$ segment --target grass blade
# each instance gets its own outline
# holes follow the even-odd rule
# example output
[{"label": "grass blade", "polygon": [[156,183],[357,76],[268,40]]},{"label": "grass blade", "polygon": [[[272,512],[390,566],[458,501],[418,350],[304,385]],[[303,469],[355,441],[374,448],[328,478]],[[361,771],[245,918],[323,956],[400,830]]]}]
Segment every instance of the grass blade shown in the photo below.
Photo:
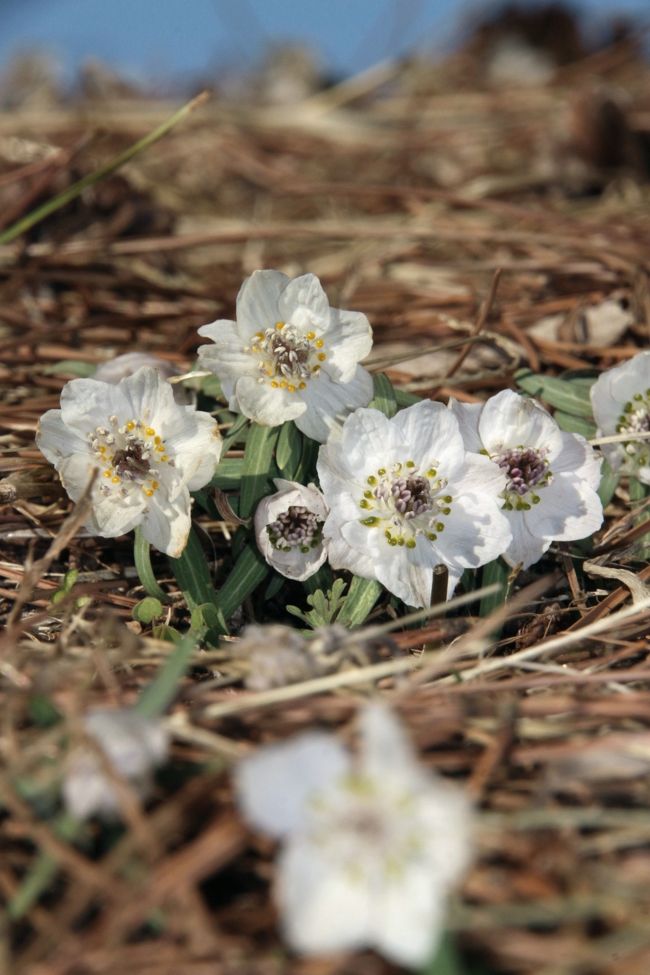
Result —
[{"label": "grass blade", "polygon": [[251,515],[259,500],[265,495],[275,490],[270,482],[275,472],[274,454],[280,431],[278,427],[266,427],[252,424],[246,443],[240,489],[240,502],[238,514],[242,518],[246,518]]},{"label": "grass blade", "polygon": [[138,525],[135,529],[134,542],[134,561],[138,576],[143,587],[148,595],[157,599],[164,603],[168,602],[168,596],[158,583],[152,568],[150,556],[150,544],[143,536],[140,528]]}]

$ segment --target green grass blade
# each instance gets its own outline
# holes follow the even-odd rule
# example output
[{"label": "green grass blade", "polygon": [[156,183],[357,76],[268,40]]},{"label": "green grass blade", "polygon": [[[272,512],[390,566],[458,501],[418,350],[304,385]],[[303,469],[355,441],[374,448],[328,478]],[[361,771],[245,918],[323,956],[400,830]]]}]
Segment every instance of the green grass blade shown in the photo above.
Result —
[{"label": "green grass blade", "polygon": [[0,234],[0,245],[9,243],[52,214],[77,198],[87,189],[113,173],[164,136],[180,121],[205,102],[208,96],[207,92],[203,92],[174,113],[160,125],[100,168],[77,181],[59,194],[18,220]]},{"label": "green grass blade", "polygon": [[154,679],[141,693],[134,709],[146,718],[155,718],[162,715],[176,695],[179,683],[188,668],[191,657],[196,647],[199,634],[193,633],[188,633],[174,646],[165,662],[156,675]]},{"label": "green grass blade", "polygon": [[[178,584],[184,595],[188,606],[192,609],[202,604],[209,603],[215,605],[219,610],[219,604],[213,583],[211,570],[196,532],[193,528],[189,536],[186,548],[178,559],[168,558]],[[208,635],[209,639],[213,640],[216,636],[215,629],[222,634],[228,633],[224,617],[219,627],[212,627]]]},{"label": "green grass blade", "polygon": [[148,595],[157,599],[164,603],[168,601],[168,596],[159,585],[156,579],[152,568],[150,556],[150,544],[143,536],[139,526],[135,528],[134,541],[134,561],[137,573],[143,587]]},{"label": "green grass blade", "polygon": [[263,582],[270,572],[270,568],[257,550],[252,544],[248,544],[242,550],[233,569],[220,589],[218,596],[218,605],[226,621],[239,608],[247,597]]},{"label": "green grass blade", "polygon": [[[55,859],[45,852],[40,852],[33,866],[8,904],[8,915],[11,920],[17,921],[26,915],[37,902],[43,893],[48,889],[59,870],[59,864]],[[82,829],[82,824],[66,813],[62,813],[55,821],[53,825],[53,831],[60,839],[71,842],[78,836]]]},{"label": "green grass blade", "polygon": [[592,410],[589,391],[593,381],[586,381],[582,379],[567,379],[538,375],[525,369],[518,371],[515,375],[515,379],[519,387],[525,392],[532,396],[542,399],[555,408],[571,415],[592,419]]},{"label": "green grass blade", "polygon": [[369,405],[370,408],[377,409],[389,418],[393,417],[397,411],[398,407],[397,403],[396,392],[387,376],[383,373],[378,373],[373,376],[374,396]]},{"label": "green grass blade", "polygon": [[284,478],[293,480],[302,455],[302,445],[303,437],[292,421],[286,421],[280,429],[276,451],[276,463]]},{"label": "green grass blade", "polygon": [[488,616],[505,602],[508,594],[510,569],[503,559],[499,558],[484,565],[482,569],[481,580],[482,587],[497,583],[501,587],[500,590],[482,598],[479,605],[479,614],[482,618]]}]

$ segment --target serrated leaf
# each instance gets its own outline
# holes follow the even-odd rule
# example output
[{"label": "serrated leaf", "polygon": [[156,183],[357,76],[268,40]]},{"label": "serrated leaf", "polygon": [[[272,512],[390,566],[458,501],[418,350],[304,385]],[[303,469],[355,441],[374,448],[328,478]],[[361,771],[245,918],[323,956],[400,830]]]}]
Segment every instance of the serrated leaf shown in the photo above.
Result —
[{"label": "serrated leaf", "polygon": [[151,597],[162,602],[168,602],[168,596],[159,585],[155,577],[151,563],[150,552],[150,544],[144,537],[139,526],[135,528],[134,539],[134,561],[137,573],[141,583],[146,593]]},{"label": "serrated leaf", "polygon": [[276,449],[276,463],[284,478],[293,480],[302,455],[302,444],[303,438],[300,432],[292,421],[286,421],[280,429]]},{"label": "serrated leaf", "polygon": [[515,379],[519,387],[525,392],[532,396],[543,400],[554,408],[571,415],[592,419],[592,410],[589,391],[595,380],[588,380],[584,378],[564,379],[539,375],[526,370],[519,370],[515,375]]},{"label": "serrated leaf", "polygon": [[360,626],[365,620],[381,595],[382,587],[375,579],[363,579],[357,576],[353,576],[344,605],[337,617],[337,622],[349,628]]},{"label": "serrated leaf", "polygon": [[243,518],[250,516],[260,499],[274,490],[271,479],[275,474],[274,454],[279,435],[279,429],[275,427],[265,427],[254,423],[250,429],[246,443],[240,488],[240,497],[239,516]]},{"label": "serrated leaf", "polygon": [[155,619],[163,614],[164,608],[160,600],[152,596],[148,596],[136,603],[132,610],[132,615],[135,620],[143,624],[148,625]]},{"label": "serrated leaf", "polygon": [[369,404],[370,408],[377,409],[389,418],[393,417],[397,411],[397,405],[396,392],[387,376],[383,373],[378,373],[373,376],[374,397]]}]

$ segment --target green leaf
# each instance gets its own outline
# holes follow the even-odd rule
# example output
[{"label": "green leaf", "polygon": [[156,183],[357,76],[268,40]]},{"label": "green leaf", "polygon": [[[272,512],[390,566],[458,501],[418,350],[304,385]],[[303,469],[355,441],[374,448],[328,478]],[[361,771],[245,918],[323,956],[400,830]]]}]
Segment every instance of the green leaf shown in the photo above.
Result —
[{"label": "green leaf", "polygon": [[36,693],[31,695],[28,701],[28,712],[31,719],[36,725],[46,728],[57,724],[61,719],[61,714],[49,697],[41,693]]},{"label": "green leaf", "polygon": [[225,458],[220,461],[215,474],[207,486],[217,488],[223,491],[233,491],[239,488],[244,468],[244,458]]},{"label": "green leaf", "polygon": [[257,586],[261,584],[270,572],[270,568],[263,558],[252,544],[247,544],[242,550],[232,570],[219,591],[217,604],[226,620],[237,610]]},{"label": "green leaf", "polygon": [[88,378],[93,376],[96,371],[97,367],[96,363],[92,363],[79,360],[63,360],[52,365],[43,368],[42,372],[47,375],[69,374],[79,378]]},{"label": "green leaf", "polygon": [[[7,912],[10,919],[16,921],[25,916],[48,888],[54,880],[59,869],[58,863],[46,853],[40,853],[33,865],[8,904]],[[83,825],[67,813],[62,813],[50,827],[58,838],[69,843],[76,839],[83,829]]]},{"label": "green leaf", "polygon": [[281,427],[277,443],[276,454],[276,464],[286,479],[293,480],[295,473],[299,466],[303,448],[302,442],[303,438],[300,432],[292,421],[287,421]]},{"label": "green leaf", "polygon": [[250,429],[246,444],[240,490],[240,501],[239,516],[244,519],[250,516],[260,499],[274,490],[271,479],[275,473],[274,454],[279,435],[279,427],[265,427],[254,423]]},{"label": "green leaf", "polygon": [[407,407],[421,401],[422,397],[417,396],[417,395],[401,389],[394,389],[395,400],[399,409]]},{"label": "green leaf", "polygon": [[136,603],[132,610],[133,619],[143,624],[148,625],[155,619],[164,613],[164,608],[160,600],[152,596],[148,596]]},{"label": "green leaf", "polygon": [[601,470],[601,478],[598,493],[603,507],[606,507],[613,497],[620,479],[620,474],[612,469],[608,461],[603,459]]},{"label": "green leaf", "polygon": [[501,586],[500,590],[482,598],[479,605],[479,615],[486,618],[496,609],[505,603],[508,594],[510,569],[503,559],[499,558],[484,565],[481,574],[481,586],[486,586],[497,583]]},{"label": "green leaf", "polygon": [[307,598],[307,602],[311,609],[306,612],[295,606],[287,606],[287,611],[300,619],[315,630],[319,627],[330,625],[337,617],[341,608],[345,603],[344,592],[347,586],[343,579],[337,578],[329,590],[315,589]]},{"label": "green leaf", "polygon": [[436,954],[432,960],[422,971],[421,975],[467,975],[467,970],[462,963],[461,959],[456,947],[455,942],[449,934],[445,933],[442,938]]},{"label": "green leaf", "polygon": [[[219,604],[213,584],[211,571],[195,529],[191,529],[185,550],[178,559],[170,558],[169,561],[176,579],[190,609],[204,603],[212,603],[219,609]],[[216,635],[216,629],[222,635],[228,633],[225,618],[222,618],[220,626],[209,632],[209,639],[213,640]]]},{"label": "green leaf", "polygon": [[595,380],[582,378],[564,379],[533,374],[530,370],[523,369],[515,373],[515,380],[522,390],[532,396],[542,399],[553,407],[573,416],[592,418],[592,410],[589,391]]},{"label": "green leaf", "polygon": [[370,408],[377,409],[389,418],[393,417],[397,411],[397,405],[396,392],[387,376],[383,372],[373,375],[374,396],[369,405]]},{"label": "green leaf", "polygon": [[629,485],[628,489],[630,501],[633,502],[642,501],[647,496],[647,486],[636,478],[630,476],[629,481]]},{"label": "green leaf", "polygon": [[373,579],[364,579],[360,577],[353,576],[345,603],[336,621],[349,628],[353,628],[362,624],[370,613],[381,594],[382,590],[380,583]]},{"label": "green leaf", "polygon": [[75,569],[70,569],[64,576],[60,587],[52,596],[51,601],[53,605],[55,605],[63,600],[67,596],[70,594],[78,578],[79,570]]},{"label": "green leaf", "polygon": [[142,534],[141,528],[136,526],[134,536],[134,562],[141,584],[148,595],[161,602],[168,602],[168,596],[159,585],[156,579],[152,568],[150,556],[150,544]]},{"label": "green leaf", "polygon": [[316,475],[316,462],[320,444],[303,435],[302,440],[302,451],[299,463],[295,471],[292,479],[302,484],[306,484],[315,479]]},{"label": "green leaf", "polygon": [[198,634],[189,633],[176,643],[169,655],[152,682],[141,693],[135,705],[135,710],[145,717],[152,718],[162,715],[176,695],[179,683],[188,668],[192,654],[196,648]]},{"label": "green leaf", "polygon": [[562,430],[572,433],[577,433],[588,439],[592,438],[596,436],[596,425],[591,421],[583,417],[578,416],[559,410],[555,410],[554,414],[554,418]]}]

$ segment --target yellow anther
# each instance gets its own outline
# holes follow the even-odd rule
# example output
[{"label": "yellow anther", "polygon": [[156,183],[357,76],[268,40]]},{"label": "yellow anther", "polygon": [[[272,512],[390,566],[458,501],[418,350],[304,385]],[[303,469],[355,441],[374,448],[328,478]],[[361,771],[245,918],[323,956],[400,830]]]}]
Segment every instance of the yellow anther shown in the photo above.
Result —
[{"label": "yellow anther", "polygon": [[162,462],[166,462],[170,459],[169,458],[167,454],[164,454],[160,457],[160,461]]},{"label": "yellow anther", "polygon": [[160,483],[155,480],[154,479],[151,483],[151,486],[154,491],[158,489]]},{"label": "yellow anther", "polygon": [[322,362],[326,360],[327,357],[326,354],[321,352],[317,355],[318,360]]},{"label": "yellow anther", "polygon": [[290,393],[294,393],[296,390],[296,389],[295,385],[289,384],[287,385],[287,389]]},{"label": "yellow anther", "polygon": [[264,336],[264,332],[263,331],[259,331],[255,333],[255,338],[257,338],[259,340],[263,340]]},{"label": "yellow anther", "polygon": [[316,336],[316,333],[313,331],[309,331],[305,336],[308,341],[312,341]]},{"label": "yellow anther", "polygon": [[273,380],[270,384],[272,388],[276,389],[279,387],[279,383],[277,381]]},{"label": "yellow anther", "polygon": [[144,494],[148,497],[152,497],[154,493],[154,491],[150,489],[144,488],[143,489]]},{"label": "yellow anther", "polygon": [[301,381],[298,388],[303,391],[306,387],[306,383]]},{"label": "yellow anther", "polygon": [[133,430],[134,429],[136,425],[135,421],[131,420],[129,420],[126,424],[126,428],[129,432]]},{"label": "yellow anther", "polygon": [[155,435],[155,429],[151,427],[147,427],[146,429],[145,427],[145,434],[149,437],[154,437]]},{"label": "yellow anther", "polygon": [[157,436],[157,434],[154,438],[154,442],[157,446],[161,444],[162,441],[161,440],[160,436]]},{"label": "yellow anther", "polygon": [[316,348],[323,348],[325,342],[321,339],[317,339],[315,343]]},{"label": "yellow anther", "polygon": [[280,388],[282,389],[286,389],[287,387],[287,382],[286,380],[282,380],[279,384]]},{"label": "yellow anther", "polygon": [[112,475],[110,470],[104,470],[103,473],[103,477],[108,478],[110,478]]},{"label": "yellow anther", "polygon": [[275,323],[275,329],[278,330],[282,330],[285,326],[285,322],[281,321],[279,321]]},{"label": "yellow anther", "polygon": [[115,484],[119,484],[121,481],[120,477],[118,476],[112,476],[111,479],[111,483]]}]

